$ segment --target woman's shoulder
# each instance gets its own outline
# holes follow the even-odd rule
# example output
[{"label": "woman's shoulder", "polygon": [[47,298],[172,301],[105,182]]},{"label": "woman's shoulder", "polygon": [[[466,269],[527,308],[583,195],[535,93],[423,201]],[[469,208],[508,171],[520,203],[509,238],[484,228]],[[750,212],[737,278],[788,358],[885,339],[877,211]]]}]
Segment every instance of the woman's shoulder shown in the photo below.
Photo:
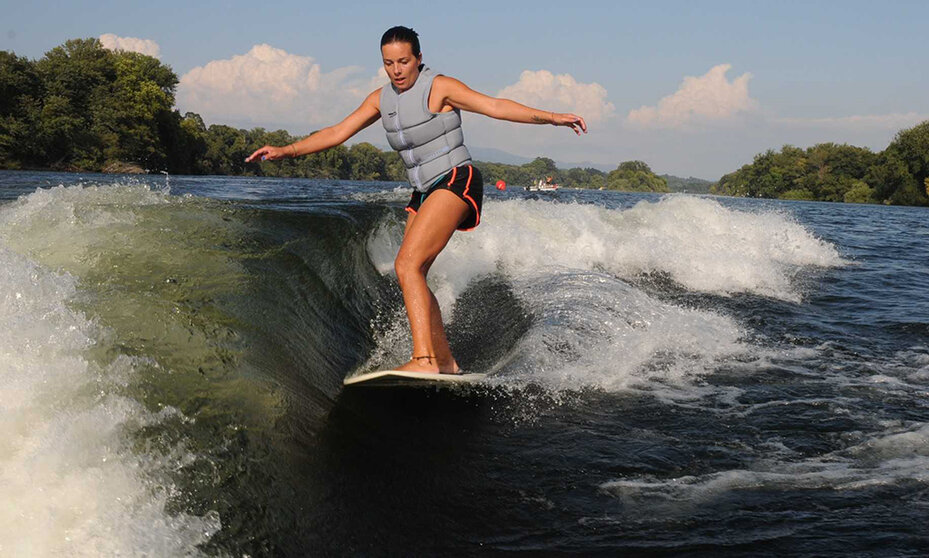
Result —
[{"label": "woman's shoulder", "polygon": [[384,87],[380,87],[368,94],[362,102],[358,110],[372,109],[379,112],[381,101],[381,94]]},{"label": "woman's shoulder", "polygon": [[364,102],[366,103],[371,102],[378,104],[383,91],[384,87],[379,87],[370,93],[366,98]]},{"label": "woman's shoulder", "polygon": [[456,88],[467,87],[463,82],[453,77],[442,74],[435,75],[433,82],[433,88],[438,87],[445,90],[456,89]]}]

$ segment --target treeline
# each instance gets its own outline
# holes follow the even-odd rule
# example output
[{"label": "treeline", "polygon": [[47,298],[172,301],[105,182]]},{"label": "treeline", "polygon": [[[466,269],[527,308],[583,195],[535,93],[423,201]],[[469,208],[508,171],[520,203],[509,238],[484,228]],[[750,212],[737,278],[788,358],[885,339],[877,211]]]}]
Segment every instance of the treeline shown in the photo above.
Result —
[{"label": "treeline", "polygon": [[716,182],[693,177],[683,178],[665,174],[660,175],[660,177],[665,179],[671,192],[682,192],[698,194],[708,194]]},{"label": "treeline", "polygon": [[482,162],[478,163],[485,177],[492,177],[492,181],[503,180],[507,183],[521,186],[533,184],[541,177],[553,176],[553,182],[563,187],[578,188],[606,189],[636,192],[669,192],[667,180],[654,174],[647,164],[641,161],[629,161],[621,163],[616,169],[608,173],[592,168],[574,168],[563,170],[557,168],[553,160],[541,156],[532,162],[517,166],[498,163]]},{"label": "treeline", "polygon": [[[368,143],[342,146],[294,160],[245,165],[244,158],[263,144],[285,145],[300,138],[285,131],[245,130],[217,124],[206,126],[200,116],[191,112],[181,115],[174,107],[178,78],[171,69],[154,58],[142,54],[104,49],[97,39],[75,39],[53,49],[37,62],[0,50],[0,169],[30,168],[75,171],[124,171],[131,167],[141,172],[165,171],[176,174],[249,175],[365,180],[405,181],[406,174],[400,157],[393,151],[382,151]],[[805,149],[789,146],[756,155],[753,162],[723,177],[709,191],[716,194],[753,197],[929,206],[929,121],[899,132],[887,148],[879,153],[855,146],[824,143]],[[561,186],[646,192],[706,191],[708,182],[655,175],[644,161],[626,161],[609,173],[591,168],[558,169],[551,159],[539,158],[522,165],[480,162],[485,178],[492,183],[502,179],[512,186],[525,186],[549,175]]]},{"label": "treeline", "polygon": [[884,151],[876,154],[868,149],[843,144],[825,143],[803,149],[788,145],[777,152],[770,150],[755,157],[752,163],[722,177],[711,192],[724,195],[803,200],[929,206],[929,120],[911,128],[900,131]]},{"label": "treeline", "polygon": [[180,118],[173,109],[176,74],[152,57],[126,52],[115,53],[102,48],[96,39],[70,41],[49,51],[42,59],[34,62],[0,50],[0,164],[5,168],[37,167],[70,170],[101,170],[108,161],[136,161],[152,169],[168,169],[185,149],[180,134]]},{"label": "treeline", "polygon": [[[105,50],[97,39],[76,39],[54,48],[37,62],[0,50],[0,168],[13,169],[31,168],[76,171],[125,171],[133,167],[140,172],[166,171],[177,174],[250,175],[339,179],[405,181],[407,177],[400,157],[393,151],[383,152],[367,142],[341,147],[293,160],[245,164],[243,159],[263,144],[285,145],[300,139],[285,131],[245,130],[218,124],[207,126],[199,115],[191,112],[181,115],[174,107],[178,78],[171,69],[152,57],[136,53]],[[667,192],[667,181],[655,175],[645,163],[638,161],[625,162],[608,174],[593,168],[558,169],[551,159],[539,158],[522,166],[480,162],[485,177],[492,182],[502,179],[509,184],[523,186],[549,175],[561,186]]]},{"label": "treeline", "polygon": [[174,109],[177,75],[155,58],[137,53],[105,50],[97,39],[77,39],[50,50],[41,60],[33,61],[0,50],[0,169],[36,168],[72,171],[101,171],[134,167],[143,172],[167,171],[178,174],[259,174],[356,179],[402,179],[402,162],[393,153],[384,154],[369,144],[341,147],[294,161],[245,165],[244,158],[265,143],[288,143],[296,140],[285,131],[269,132],[259,128],[247,131],[221,125],[206,126],[200,116],[194,113],[181,114]]}]

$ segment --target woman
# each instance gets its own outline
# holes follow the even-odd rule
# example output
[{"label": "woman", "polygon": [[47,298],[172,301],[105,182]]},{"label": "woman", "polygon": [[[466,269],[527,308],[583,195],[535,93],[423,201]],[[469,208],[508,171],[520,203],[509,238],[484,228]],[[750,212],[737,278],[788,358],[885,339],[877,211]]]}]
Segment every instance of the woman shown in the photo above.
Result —
[{"label": "woman", "polygon": [[395,269],[402,291],[412,333],[413,355],[399,370],[456,374],[461,372],[449,348],[438,303],[426,284],[426,273],[455,230],[469,230],[479,225],[483,190],[482,176],[473,166],[461,132],[460,109],[503,120],[570,127],[577,134],[587,131],[584,119],[578,116],[534,109],[506,99],[493,98],[474,91],[456,79],[434,73],[423,65],[418,35],[407,27],[393,27],[384,34],[381,41],[383,64],[391,83],[369,94],[359,108],[338,124],[323,129],[297,142],[283,147],[265,146],[255,151],[246,161],[274,160],[315,153],[341,144],[361,130],[381,119],[392,147],[401,153],[414,192],[406,209],[409,213],[401,246],[395,262]]}]

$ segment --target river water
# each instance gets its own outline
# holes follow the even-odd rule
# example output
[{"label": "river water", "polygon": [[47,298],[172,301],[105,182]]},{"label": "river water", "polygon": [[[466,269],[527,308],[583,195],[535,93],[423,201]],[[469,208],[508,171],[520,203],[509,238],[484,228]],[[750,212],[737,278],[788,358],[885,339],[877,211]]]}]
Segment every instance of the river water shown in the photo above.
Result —
[{"label": "river water", "polygon": [[929,217],[927,209],[563,190],[555,194],[489,190],[480,227],[456,234],[429,274],[458,360],[467,371],[490,373],[486,383],[463,389],[342,389],[344,376],[403,362],[410,354],[409,332],[391,263],[401,240],[409,189],[399,184],[260,178],[77,175],[2,171],[0,182],[0,541],[4,556],[209,555],[227,556],[552,554],[571,555],[922,555],[929,552]]}]

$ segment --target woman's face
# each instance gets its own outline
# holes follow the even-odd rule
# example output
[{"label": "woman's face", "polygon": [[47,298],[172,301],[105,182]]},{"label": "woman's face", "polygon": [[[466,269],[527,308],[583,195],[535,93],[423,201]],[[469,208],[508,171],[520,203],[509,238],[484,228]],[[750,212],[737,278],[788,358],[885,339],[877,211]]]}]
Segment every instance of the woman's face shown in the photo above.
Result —
[{"label": "woman's face", "polygon": [[381,46],[384,68],[393,85],[400,91],[404,91],[412,87],[419,75],[419,66],[421,62],[421,56],[414,56],[411,43],[397,41]]}]

